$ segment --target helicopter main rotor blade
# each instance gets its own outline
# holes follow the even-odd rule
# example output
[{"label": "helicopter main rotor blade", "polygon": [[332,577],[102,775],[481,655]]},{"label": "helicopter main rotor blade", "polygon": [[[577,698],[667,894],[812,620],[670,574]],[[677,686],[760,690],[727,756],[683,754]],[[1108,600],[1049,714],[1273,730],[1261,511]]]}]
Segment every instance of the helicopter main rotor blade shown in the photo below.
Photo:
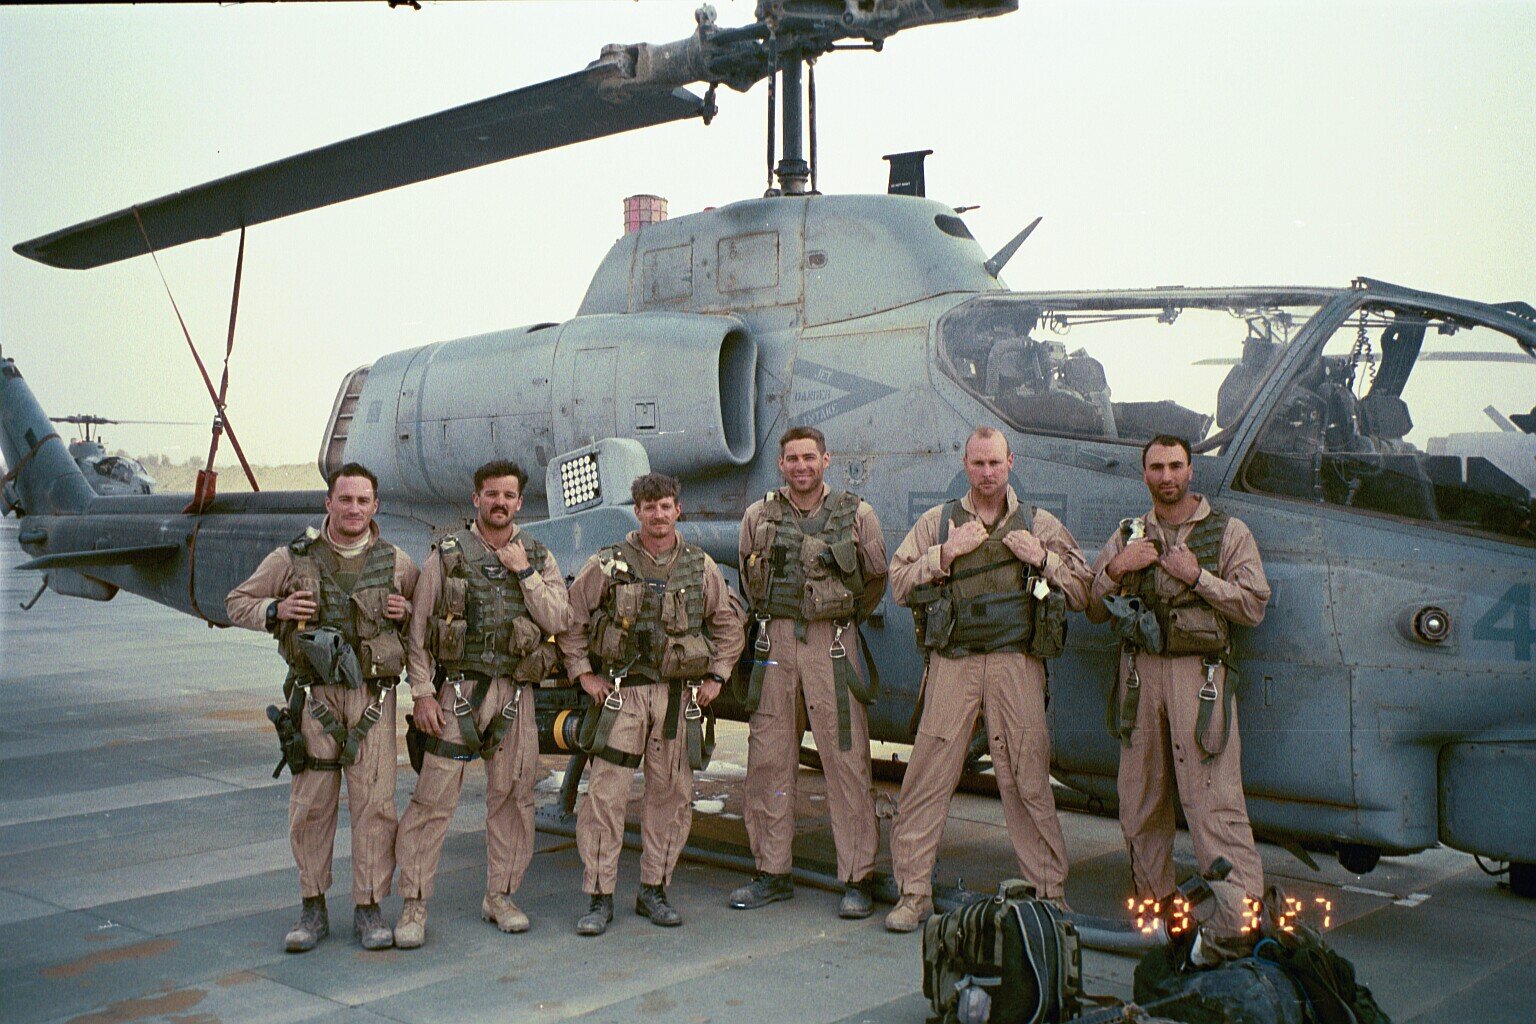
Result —
[{"label": "helicopter main rotor blade", "polygon": [[583,141],[700,116],[704,100],[683,89],[603,88],[625,77],[612,63],[599,63],[582,71],[392,126],[257,167],[17,244],[17,254],[63,269],[88,269],[147,253],[138,218],[151,245],[157,250],[440,176]]}]

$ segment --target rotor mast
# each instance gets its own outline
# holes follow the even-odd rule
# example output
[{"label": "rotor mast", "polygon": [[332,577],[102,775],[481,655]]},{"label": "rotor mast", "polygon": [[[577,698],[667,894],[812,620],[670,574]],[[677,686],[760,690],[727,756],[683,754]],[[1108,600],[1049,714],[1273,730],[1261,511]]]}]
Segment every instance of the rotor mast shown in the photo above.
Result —
[{"label": "rotor mast", "polygon": [[811,167],[804,158],[803,145],[804,128],[802,100],[803,96],[802,79],[803,60],[797,55],[793,55],[780,66],[781,85],[779,90],[782,107],[781,136],[783,155],[773,172],[778,181],[781,195],[802,195],[807,193]]}]

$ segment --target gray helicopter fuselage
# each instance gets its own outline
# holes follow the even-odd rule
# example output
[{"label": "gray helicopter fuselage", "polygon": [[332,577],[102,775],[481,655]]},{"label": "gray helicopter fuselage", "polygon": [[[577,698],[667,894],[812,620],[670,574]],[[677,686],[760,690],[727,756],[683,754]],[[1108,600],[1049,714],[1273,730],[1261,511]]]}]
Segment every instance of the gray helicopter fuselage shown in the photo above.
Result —
[{"label": "gray helicopter fuselage", "polygon": [[[614,243],[573,319],[429,345],[385,356],[346,378],[322,446],[322,471],[356,459],[379,474],[384,533],[419,559],[467,514],[474,467],[492,458],[514,458],[530,471],[525,527],[552,547],[567,573],[634,524],[628,510],[612,507],[545,520],[544,469],[555,456],[608,436],[640,441],[653,467],[683,478],[684,531],[730,569],[743,510],[779,483],[777,437],[793,424],[822,428],[832,453],[828,484],[858,493],[878,512],[891,551],[926,508],[965,492],[961,444],[976,424],[1001,425],[1017,455],[1012,483],[1024,501],[1052,511],[1070,528],[1091,560],[1120,521],[1147,508],[1135,432],[1108,437],[1149,405],[1125,403],[1108,414],[1106,430],[1029,424],[1029,391],[963,361],[982,349],[961,334],[976,317],[1065,324],[1123,308],[1156,314],[1302,306],[1313,311],[1221,421],[1220,441],[1195,457],[1195,489],[1254,530],[1275,592],[1264,624],[1235,636],[1245,784],[1258,831],[1315,846],[1344,843],[1404,852],[1441,842],[1508,860],[1536,861],[1536,691],[1531,685],[1533,538],[1426,521],[1385,508],[1258,491],[1244,482],[1268,429],[1337,330],[1369,304],[1441,309],[1445,323],[1483,323],[1529,341],[1530,326],[1491,307],[1376,285],[1346,289],[1163,289],[1140,293],[1011,293],[985,267],[985,254],[946,205],[902,196],[795,196],[751,200],[649,226]],[[221,497],[202,517],[179,515],[176,498],[94,499],[80,516],[37,517],[22,528],[30,552],[130,547],[161,536],[184,549],[159,565],[93,568],[89,577],[222,622],[222,596],[268,552],[318,518],[318,493]],[[1101,725],[1118,647],[1110,629],[1073,617],[1066,655],[1052,665],[1050,712],[1057,776],[1092,795],[1113,800],[1118,749]],[[908,613],[887,596],[865,628],[885,689],[869,715],[874,738],[905,742],[922,669]],[[1039,391],[1092,422],[1112,390],[1064,392]],[[1417,612],[1441,608],[1451,619],[1450,636],[1429,642],[1414,631]],[[1171,371],[1149,336],[1145,373]],[[1166,402],[1159,415],[1187,419],[1193,412]]]}]

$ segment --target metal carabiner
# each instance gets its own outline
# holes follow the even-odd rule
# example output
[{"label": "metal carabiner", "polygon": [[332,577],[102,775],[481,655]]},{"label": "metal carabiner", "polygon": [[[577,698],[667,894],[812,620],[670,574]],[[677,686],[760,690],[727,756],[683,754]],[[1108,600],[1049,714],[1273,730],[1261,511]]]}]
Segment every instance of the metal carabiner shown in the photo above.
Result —
[{"label": "metal carabiner", "polygon": [[768,633],[768,627],[771,620],[766,616],[759,615],[755,618],[758,626],[757,636],[754,642],[754,651],[760,655],[766,656],[771,650],[771,643]]},{"label": "metal carabiner", "polygon": [[463,676],[448,681],[453,688],[455,699],[451,711],[457,718],[472,711],[473,707],[471,702],[462,695],[462,686]]},{"label": "metal carabiner", "polygon": [[684,711],[685,720],[695,721],[703,719],[703,711],[698,701],[699,684],[694,683],[688,685],[689,693],[689,699]]},{"label": "metal carabiner", "polygon": [[847,624],[838,624],[834,624],[835,631],[834,638],[828,652],[833,659],[848,657],[845,645],[840,641],[844,631],[848,628]]},{"label": "metal carabiner", "polygon": [[621,710],[623,701],[621,693],[622,680],[626,677],[622,674],[612,677],[612,689],[603,701],[605,709],[616,711]]},{"label": "metal carabiner", "polygon": [[1207,659],[1203,663],[1205,670],[1205,681],[1199,692],[1199,699],[1214,702],[1219,696],[1214,680],[1217,667],[1221,664],[1219,660]]}]

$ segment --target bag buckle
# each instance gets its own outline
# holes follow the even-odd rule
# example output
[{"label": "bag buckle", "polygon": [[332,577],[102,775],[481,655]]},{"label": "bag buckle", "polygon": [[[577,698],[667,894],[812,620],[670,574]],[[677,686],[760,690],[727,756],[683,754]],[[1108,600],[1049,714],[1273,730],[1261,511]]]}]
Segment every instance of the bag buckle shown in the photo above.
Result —
[{"label": "bag buckle", "polygon": [[697,700],[699,688],[697,682],[688,685],[689,693],[689,698],[684,710],[685,720],[694,721],[703,720],[703,711]]},{"label": "bag buckle", "polygon": [[515,718],[518,713],[520,704],[521,688],[514,687],[512,698],[504,705],[501,711],[501,716],[506,719],[510,720]]},{"label": "bag buckle", "polygon": [[612,677],[612,688],[604,700],[604,708],[616,712],[622,708],[623,699],[621,693],[622,681],[625,677],[624,673]]},{"label": "bag buckle", "polygon": [[373,724],[376,724],[382,719],[383,703],[382,695],[381,698],[367,706],[362,713],[362,717]]}]

